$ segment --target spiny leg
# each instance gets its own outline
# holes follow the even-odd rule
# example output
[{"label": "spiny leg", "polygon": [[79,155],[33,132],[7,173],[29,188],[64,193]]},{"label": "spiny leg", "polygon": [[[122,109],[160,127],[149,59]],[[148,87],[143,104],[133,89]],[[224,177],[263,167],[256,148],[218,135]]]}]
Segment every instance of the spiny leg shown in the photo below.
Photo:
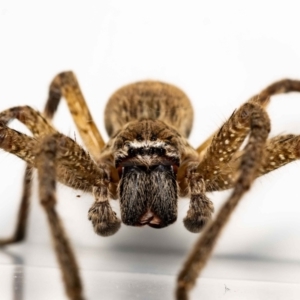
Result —
[{"label": "spiny leg", "polygon": [[[184,223],[185,227],[190,231],[195,233],[200,232],[210,219],[214,210],[212,203],[205,194],[208,191],[224,189],[229,188],[234,183],[234,178],[232,175],[232,170],[229,164],[248,134],[250,129],[250,117],[253,105],[254,104],[246,103],[232,114],[231,116],[224,124],[213,138],[211,143],[204,154],[200,163],[198,162],[186,163],[189,165],[183,167],[186,171],[185,175],[188,181],[189,194],[191,195],[190,205]],[[180,169],[177,173],[181,173]]]},{"label": "spiny leg", "polygon": [[60,219],[55,209],[56,201],[56,196],[55,192],[56,188],[56,162],[57,147],[55,138],[52,135],[43,140],[36,156],[36,162],[38,171],[39,187],[39,195],[41,203],[44,208],[47,215],[53,242],[57,259],[59,262],[62,273],[66,291],[69,298],[73,300],[83,300],[81,279],[80,281],[79,272],[76,260]]},{"label": "spiny leg", "polygon": [[[104,144],[103,140],[94,123],[75,76],[72,72],[65,72],[56,76],[50,86],[49,91],[49,95],[45,106],[44,113],[45,117],[49,120],[52,119],[58,107],[61,96],[65,97],[76,125],[88,149],[92,154],[94,158],[98,158],[101,149],[103,148]],[[0,120],[6,124],[11,120],[15,118],[19,119],[22,122],[30,129],[34,136],[44,135],[54,133],[54,130],[42,116],[38,112],[34,111],[29,107],[15,107],[1,113]],[[29,205],[31,186],[30,174],[32,173],[31,167],[27,164],[24,176],[23,189],[22,197],[17,219],[17,223],[15,233],[11,238],[1,241],[0,244],[8,244],[23,240],[25,236]],[[23,232],[20,236],[19,232]]]},{"label": "spiny leg", "polygon": [[[270,85],[258,94],[254,96],[249,100],[248,101],[256,103],[260,105],[265,108],[266,108],[270,101],[270,97],[274,95],[279,94],[294,92],[300,92],[300,81],[298,80],[284,79],[279,81],[278,81]],[[220,130],[218,130],[209,137],[199,146],[196,149],[199,154],[201,154],[208,148],[212,141],[214,137],[217,133]]]},{"label": "spiny leg", "polygon": [[[0,113],[0,123],[5,126],[9,124],[12,120],[16,119],[23,123],[32,133],[35,138],[39,138],[42,136],[50,135],[56,133],[56,131],[44,117],[37,111],[28,106],[21,106],[8,109]],[[28,212],[31,187],[30,175],[32,172],[32,161],[30,161],[31,166],[27,164],[24,179],[23,193],[17,219],[17,223],[14,235],[10,238],[0,241],[0,245],[10,244],[21,240],[25,237],[26,229],[26,223]],[[12,145],[10,152],[25,160],[26,154],[23,153],[22,148],[26,149],[26,141],[25,144],[18,133],[11,131],[13,133],[7,137],[6,141],[10,140]],[[75,188],[83,189],[87,191],[90,187],[90,181],[86,184],[84,180],[73,179],[73,169],[69,172],[64,169],[59,172],[64,174],[58,177],[60,177],[64,183]],[[85,153],[77,144],[71,142],[72,146],[74,145],[74,152],[78,154]],[[86,166],[88,158],[81,166],[81,172]],[[54,112],[53,110],[51,115],[47,114],[49,118],[53,116]],[[89,155],[80,155],[81,158],[88,156]],[[88,163],[91,168],[94,163]],[[30,137],[24,136],[25,141]],[[46,103],[51,104],[51,99]],[[72,139],[65,138],[65,141]],[[67,157],[71,157],[71,152]],[[9,132],[8,127],[5,131]],[[77,164],[78,165],[80,163],[80,159]],[[24,217],[24,220],[19,219]],[[47,105],[45,110],[47,112]],[[17,151],[13,152],[15,148]],[[72,169],[73,166],[69,167]],[[74,153],[72,155],[75,157]]]},{"label": "spiny leg", "polygon": [[107,236],[116,232],[120,226],[120,221],[110,207],[108,200],[108,190],[107,181],[109,181],[106,170],[99,167],[89,156],[84,150],[71,139],[63,135],[58,133],[38,139],[33,138],[9,128],[4,125],[0,125],[0,147],[6,151],[14,154],[26,161],[30,166],[34,166],[38,168],[41,201],[46,210],[50,224],[56,252],[61,268],[66,286],[67,293],[71,299],[82,299],[81,294],[81,285],[74,256],[63,231],[60,221],[54,209],[55,199],[54,188],[56,179],[69,184],[71,186],[85,190],[93,191],[96,200],[89,213],[90,218],[92,219],[95,231],[99,234]]},{"label": "spiny leg", "polygon": [[[36,139],[32,138],[0,124],[0,147],[6,151],[15,154],[27,162],[30,167],[35,166],[38,168],[39,176],[40,196],[42,205],[45,207],[49,221],[57,257],[61,267],[67,293],[70,299],[75,300],[83,299],[82,294],[82,290],[76,262],[72,251],[54,207],[56,201],[55,196],[55,182],[56,176],[55,172],[56,166],[56,140],[57,136],[53,136],[46,137],[44,142],[40,146]],[[36,154],[36,150],[38,147],[40,151]],[[25,219],[18,219],[21,222]],[[21,211],[23,214],[26,209]]]},{"label": "spiny leg", "polygon": [[19,211],[18,210],[17,222],[14,233],[13,233],[12,237],[5,239],[1,239],[0,242],[0,246],[2,246],[18,242],[24,240],[26,234],[26,230],[28,215],[29,205],[29,201],[31,194],[31,186],[32,174],[33,168],[28,165],[26,168],[24,177],[23,182],[23,189]]},{"label": "spiny leg", "polygon": [[[300,135],[287,134],[285,135],[280,135],[268,140],[264,148],[264,152],[261,165],[258,170],[257,177],[264,175],[300,158]],[[237,153],[237,157],[232,165],[232,168],[226,173],[224,170],[223,174],[223,178],[227,178],[231,174],[236,172],[240,163],[240,159],[242,155],[241,151],[240,153]],[[234,186],[234,182],[231,182],[225,186],[223,182],[225,180],[220,180],[217,185],[221,188],[219,190],[232,188]]]},{"label": "spiny leg", "polygon": [[[22,107],[14,107],[6,110],[0,113],[0,122],[4,125],[9,124],[13,119],[17,119],[21,122],[25,124],[35,137],[40,137],[38,136],[54,133],[55,131],[49,123],[39,113],[28,106],[24,106]],[[31,182],[33,170],[31,165],[27,165],[25,171],[23,182],[23,189],[20,206],[18,211],[16,227],[12,237],[0,241],[0,245],[5,245],[21,241],[25,238],[26,232],[29,207],[31,192]]]},{"label": "spiny leg", "polygon": [[300,92],[300,81],[298,80],[285,79],[278,81],[270,85],[259,93],[258,95],[252,97],[248,102],[253,102],[258,104],[262,106],[262,107],[266,107],[268,104],[271,96],[278,94],[288,93],[293,92]]},{"label": "spiny leg", "polygon": [[267,143],[264,152],[262,164],[258,171],[258,176],[263,175],[277,169],[287,164],[300,158],[300,135],[287,134],[289,135],[283,135],[277,136],[267,141]]},{"label": "spiny leg", "polygon": [[[237,166],[235,159],[241,154],[237,153],[242,143],[249,132],[247,122],[249,119],[244,104],[240,109],[234,111],[232,115],[216,133],[206,140],[203,144],[198,147],[197,151],[204,156],[199,168],[200,172],[206,180],[206,190],[211,191],[222,190],[230,188],[235,180],[232,176]],[[270,101],[270,97],[277,94],[293,92],[300,92],[300,81],[296,80],[286,79],[273,83],[258,94],[252,97],[247,103],[252,103],[260,105],[262,108],[266,108]]]},{"label": "spiny leg", "polygon": [[12,121],[16,119],[22,123],[30,130],[34,137],[38,137],[47,135],[55,133],[56,131],[43,115],[29,106],[17,106],[8,109],[0,113],[0,122],[4,125],[8,125]]},{"label": "spiny leg", "polygon": [[244,150],[244,153],[242,157],[237,180],[232,194],[220,210],[214,221],[208,225],[203,233],[195,245],[193,250],[185,263],[183,268],[178,277],[176,296],[177,300],[184,300],[188,299],[188,291],[193,287],[200,272],[204,267],[223,228],[227,222],[231,214],[241,198],[250,187],[257,174],[260,165],[264,147],[270,128],[270,122],[268,117],[264,110],[260,106],[253,104],[250,107],[248,103],[247,108],[250,114],[250,133],[249,140]]},{"label": "spiny leg", "polygon": [[243,142],[249,133],[250,123],[251,104],[246,103],[236,111],[235,110],[231,116],[223,125],[215,135],[201,162],[197,167],[197,171],[205,178],[206,190],[209,191],[226,189],[234,180],[230,172],[226,178],[223,171],[224,170],[230,169],[230,164],[233,158],[241,146]]},{"label": "spiny leg", "polygon": [[[111,179],[109,167],[103,164],[99,166],[94,162],[86,151],[70,138],[58,133],[50,135],[55,138],[59,149],[57,156],[57,162],[58,160],[56,179],[62,183],[76,189],[80,189],[84,191],[92,192],[95,198],[95,202],[89,212],[89,217],[93,224],[95,232],[100,235],[106,236],[114,234],[120,228],[120,221],[116,216],[111,207],[108,200],[109,193],[108,188]],[[0,124],[0,148],[19,157],[24,160],[32,167],[36,167],[35,158],[35,150],[40,139],[36,139]]]},{"label": "spiny leg", "polygon": [[44,112],[45,117],[51,120],[56,110],[62,96],[66,99],[70,111],[72,116],[86,147],[93,157],[94,159],[98,160],[101,150],[105,144],[102,137],[97,128],[94,122],[85,100],[80,88],[79,84],[74,73],[69,71],[70,72],[62,72],[55,77],[50,85],[48,98]]}]

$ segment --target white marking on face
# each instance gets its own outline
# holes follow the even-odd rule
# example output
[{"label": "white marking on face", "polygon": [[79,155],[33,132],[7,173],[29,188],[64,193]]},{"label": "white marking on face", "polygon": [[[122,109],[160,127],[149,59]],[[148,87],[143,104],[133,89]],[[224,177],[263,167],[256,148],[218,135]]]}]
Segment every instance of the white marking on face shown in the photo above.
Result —
[{"label": "white marking on face", "polygon": [[156,147],[154,148],[164,147],[166,146],[165,142],[161,141],[162,140],[151,141],[147,140],[143,141],[139,141],[135,140],[128,143],[128,147],[135,148],[145,148]]}]

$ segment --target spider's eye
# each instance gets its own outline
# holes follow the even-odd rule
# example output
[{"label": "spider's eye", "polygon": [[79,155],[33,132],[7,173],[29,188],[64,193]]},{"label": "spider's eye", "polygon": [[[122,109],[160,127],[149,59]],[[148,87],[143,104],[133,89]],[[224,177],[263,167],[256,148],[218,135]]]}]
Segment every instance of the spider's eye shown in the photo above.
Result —
[{"label": "spider's eye", "polygon": [[155,151],[158,156],[162,156],[165,155],[165,151],[166,152],[164,148],[155,148]]},{"label": "spider's eye", "polygon": [[128,153],[129,156],[132,157],[136,155],[136,149],[134,148],[129,148]]}]

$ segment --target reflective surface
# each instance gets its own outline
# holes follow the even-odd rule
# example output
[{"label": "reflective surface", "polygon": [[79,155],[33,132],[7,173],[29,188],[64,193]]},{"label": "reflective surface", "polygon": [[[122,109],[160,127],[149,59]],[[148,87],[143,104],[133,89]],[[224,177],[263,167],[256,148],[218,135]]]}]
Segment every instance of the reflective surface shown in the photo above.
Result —
[{"label": "reflective surface", "polygon": [[[80,248],[76,250],[79,261],[87,299],[144,299],[148,300],[173,299],[176,273],[183,257],[179,254],[174,254],[151,252],[112,251]],[[209,263],[191,296],[191,299],[204,299],[208,300],[223,299],[285,299],[299,299],[300,291],[299,277],[300,271],[300,263],[235,259],[228,257],[215,257]],[[0,282],[1,300],[23,300],[66,299],[52,249],[42,246],[25,244],[12,246],[5,250],[0,251]]]}]

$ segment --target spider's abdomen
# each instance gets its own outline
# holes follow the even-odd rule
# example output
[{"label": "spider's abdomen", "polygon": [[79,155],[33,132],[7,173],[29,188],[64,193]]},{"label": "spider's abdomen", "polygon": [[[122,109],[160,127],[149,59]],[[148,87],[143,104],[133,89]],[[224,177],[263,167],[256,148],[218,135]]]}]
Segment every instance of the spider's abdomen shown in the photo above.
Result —
[{"label": "spider's abdomen", "polygon": [[122,87],[112,95],[107,104],[105,111],[105,125],[109,136],[113,136],[116,132],[125,126],[128,122],[146,119],[155,120],[160,120],[173,127],[184,137],[188,137],[192,128],[193,116],[193,111],[189,98],[179,89],[172,85],[156,81],[142,81]]}]

